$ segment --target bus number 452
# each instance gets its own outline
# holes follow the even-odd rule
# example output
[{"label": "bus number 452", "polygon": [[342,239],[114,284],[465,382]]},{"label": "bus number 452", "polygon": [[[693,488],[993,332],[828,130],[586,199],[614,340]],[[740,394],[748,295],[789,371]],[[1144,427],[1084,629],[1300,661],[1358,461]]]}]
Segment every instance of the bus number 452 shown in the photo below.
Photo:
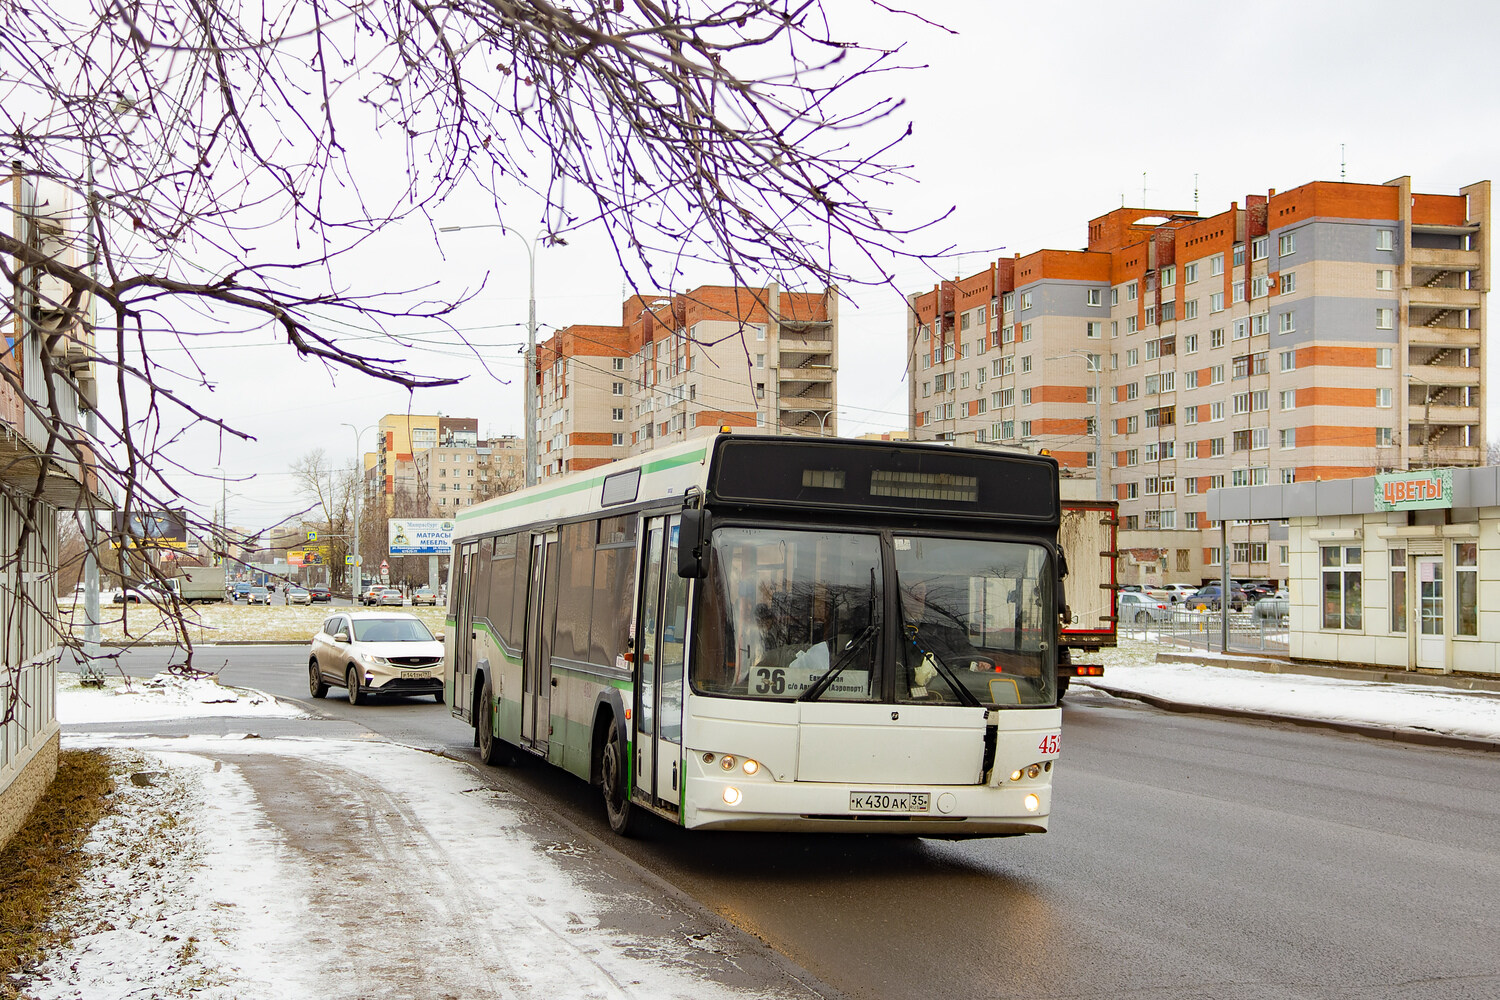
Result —
[{"label": "bus number 452", "polygon": [[1060,751],[1060,735],[1055,734],[1044,737],[1038,745],[1039,752],[1045,755],[1057,755]]}]

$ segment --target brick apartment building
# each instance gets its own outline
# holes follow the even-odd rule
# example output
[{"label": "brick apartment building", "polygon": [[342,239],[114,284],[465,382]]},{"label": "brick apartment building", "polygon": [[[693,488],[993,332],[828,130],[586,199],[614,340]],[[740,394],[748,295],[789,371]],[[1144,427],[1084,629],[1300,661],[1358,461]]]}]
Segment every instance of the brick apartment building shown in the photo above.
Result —
[{"label": "brick apartment building", "polygon": [[819,293],[792,293],[771,284],[761,288],[705,286],[680,294],[650,298],[634,296],[624,301],[620,326],[571,326],[537,346],[537,430],[538,478],[591,468],[728,424],[794,434],[836,434],[837,290],[831,287]]},{"label": "brick apartment building", "polygon": [[[1215,487],[1352,478],[1392,469],[1478,465],[1485,459],[1486,426],[1481,388],[1489,257],[1490,182],[1478,182],[1451,194],[1416,194],[1405,176],[1383,185],[1316,181],[1286,192],[1251,196],[1216,215],[1123,207],[1090,221],[1083,251],[1044,250],[995,262],[988,269],[909,296],[910,426],[913,438],[1050,449],[1068,474],[1101,477],[1103,494],[1121,501],[1123,580],[1191,582],[1221,573],[1220,533],[1207,530],[1205,493]],[[1230,572],[1235,577],[1287,579],[1285,525],[1253,522],[1230,529]]]},{"label": "brick apartment building", "polygon": [[455,510],[519,488],[524,460],[522,439],[512,436],[480,439],[477,418],[449,417],[438,414],[386,414],[378,422],[378,450],[363,455],[367,493],[379,492],[387,516],[450,516]]}]

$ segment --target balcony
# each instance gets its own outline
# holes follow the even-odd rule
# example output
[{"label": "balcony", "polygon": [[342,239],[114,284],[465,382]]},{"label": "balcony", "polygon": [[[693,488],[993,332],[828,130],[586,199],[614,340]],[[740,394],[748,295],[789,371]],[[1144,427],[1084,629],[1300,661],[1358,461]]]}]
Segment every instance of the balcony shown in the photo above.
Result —
[{"label": "balcony", "polygon": [[779,372],[779,381],[784,385],[788,383],[830,383],[834,380],[836,373],[832,367],[824,365],[809,365],[804,367],[790,368],[782,367]]},{"label": "balcony", "polygon": [[789,335],[783,332],[778,341],[779,351],[783,357],[789,354],[816,354],[826,355],[831,354],[834,348],[834,344],[832,340]]},{"label": "balcony", "polygon": [[1409,262],[1413,269],[1426,268],[1444,270],[1477,270],[1481,267],[1480,252],[1476,250],[1456,250],[1413,247],[1410,251]]},{"label": "balcony", "polygon": [[1428,326],[1413,322],[1407,328],[1407,343],[1412,346],[1426,346],[1446,348],[1477,348],[1481,346],[1481,329],[1445,326]]},{"label": "balcony", "polygon": [[1476,309],[1480,306],[1481,294],[1478,289],[1471,289],[1440,287],[1413,286],[1409,290],[1409,303],[1412,308],[1455,309]]}]

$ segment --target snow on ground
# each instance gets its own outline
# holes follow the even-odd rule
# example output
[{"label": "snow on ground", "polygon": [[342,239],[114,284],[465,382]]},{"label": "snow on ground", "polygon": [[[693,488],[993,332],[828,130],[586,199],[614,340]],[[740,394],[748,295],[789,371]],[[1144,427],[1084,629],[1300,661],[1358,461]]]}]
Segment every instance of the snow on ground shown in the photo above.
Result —
[{"label": "snow on ground", "polygon": [[[178,642],[184,629],[195,645],[224,642],[308,642],[331,612],[331,605],[255,605],[222,602],[182,606],[180,622],[169,611],[147,603],[125,605],[101,604],[100,625],[102,641],[110,643],[133,642],[168,643]],[[435,632],[442,630],[446,612],[444,607],[423,606],[379,609],[385,611],[413,614]],[[67,626],[75,637],[81,640],[86,622],[84,604],[78,603],[73,606]],[[340,606],[335,610],[346,611],[365,609]]]},{"label": "snow on ground", "polygon": [[651,899],[603,898],[565,871],[557,856],[590,853],[589,844],[539,844],[525,829],[515,798],[476,783],[471,772],[449,760],[387,743],[193,737],[93,743],[139,755],[152,784],[124,784],[116,812],[99,825],[88,848],[99,858],[71,920],[80,933],[27,988],[41,1000],[124,1000],[128,997],[198,997],[204,1000],[409,997],[684,998],[813,996],[775,989],[739,992],[701,976],[691,951],[717,952],[713,934],[678,938],[623,929],[605,916],[621,903],[649,915]]},{"label": "snow on ground", "polygon": [[209,716],[305,718],[309,715],[295,706],[281,702],[269,695],[251,689],[223,686],[211,677],[186,677],[165,673],[146,680],[107,676],[103,688],[81,686],[77,673],[65,672],[59,674],[57,715],[60,723],[78,725],[96,723],[157,721]]},{"label": "snow on ground", "polygon": [[[1232,667],[1233,657],[1144,642],[1123,642],[1119,648],[1101,653],[1106,672],[1102,678],[1079,678],[1073,683],[1164,699],[1185,704],[1317,720],[1432,732],[1471,738],[1500,740],[1500,697],[1420,685],[1318,677],[1289,673],[1273,674]],[[1202,654],[1205,663],[1157,663],[1157,652]]]}]

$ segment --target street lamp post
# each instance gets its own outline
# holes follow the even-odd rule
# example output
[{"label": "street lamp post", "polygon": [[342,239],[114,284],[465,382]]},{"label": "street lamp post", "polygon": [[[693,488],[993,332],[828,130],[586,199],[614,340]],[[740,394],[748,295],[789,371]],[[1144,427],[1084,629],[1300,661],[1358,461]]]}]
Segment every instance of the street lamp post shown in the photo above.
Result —
[{"label": "street lamp post", "polygon": [[820,429],[819,436],[822,437],[826,435],[826,425],[827,417],[831,415],[831,410],[824,411],[807,408],[793,408],[781,410],[781,412],[788,413],[806,413],[816,415],[819,419]]},{"label": "street lamp post", "polygon": [[1104,497],[1103,471],[1102,426],[1102,354],[1097,355],[1083,350],[1073,350],[1061,355],[1049,356],[1046,360],[1061,360],[1071,356],[1081,357],[1085,360],[1088,370],[1095,375],[1095,410],[1094,427],[1096,499],[1102,501]]},{"label": "street lamp post", "polygon": [[[525,356],[524,416],[525,426],[525,465],[523,481],[525,486],[535,485],[537,453],[536,430],[536,339],[535,250],[545,231],[529,241],[519,233],[500,224],[485,223],[439,227],[439,232],[450,232],[486,228],[497,228],[522,240],[528,253],[529,271],[528,335]],[[553,235],[548,243],[565,245],[565,240]]]},{"label": "street lamp post", "polygon": [[355,436],[355,480],[353,492],[353,526],[352,543],[353,565],[353,580],[351,588],[351,601],[357,601],[360,595],[362,580],[362,570],[359,547],[360,535],[359,500],[364,484],[363,458],[360,449],[360,440],[364,431],[376,428],[379,425],[370,425],[363,428],[357,428],[352,423],[342,422],[342,426],[350,427]]}]

